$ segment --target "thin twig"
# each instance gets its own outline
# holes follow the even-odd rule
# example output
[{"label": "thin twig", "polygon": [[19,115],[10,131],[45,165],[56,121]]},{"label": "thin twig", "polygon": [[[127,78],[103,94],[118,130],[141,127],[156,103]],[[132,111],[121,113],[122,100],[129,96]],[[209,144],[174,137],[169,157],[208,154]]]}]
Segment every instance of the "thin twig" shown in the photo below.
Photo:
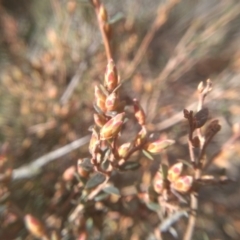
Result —
[{"label": "thin twig", "polygon": [[183,239],[186,240],[192,240],[193,233],[196,221],[196,216],[198,208],[198,194],[196,193],[192,193],[191,196],[191,200],[190,198],[191,203],[190,206],[191,210],[191,214],[189,218],[188,223],[187,229],[186,231]]},{"label": "thin twig", "polygon": [[[182,110],[171,117],[159,123],[154,124],[154,126],[150,125],[148,125],[148,130],[155,131],[161,131],[168,128],[173,126],[181,121],[182,121]],[[224,91],[222,90],[216,90],[214,89],[212,93],[211,91],[211,96],[210,96],[204,101],[207,103],[213,100],[218,98],[223,96],[222,95]],[[194,103],[186,107],[186,109],[192,109],[197,107],[197,103]]]},{"label": "thin twig", "polygon": [[[200,145],[200,150],[198,158],[195,158],[195,156],[193,150],[194,147],[190,138],[191,137],[194,130],[191,126],[192,119],[189,119],[190,130],[191,134],[189,134],[189,140],[188,142],[191,159],[194,163],[195,170],[194,171],[194,179],[197,180],[201,178],[202,170],[202,166],[201,161],[206,151],[206,148],[213,137],[217,132],[213,132],[207,139],[203,137],[202,136],[201,131],[197,131],[198,137],[201,138],[202,143]],[[195,228],[197,212],[198,208],[198,191],[197,189],[191,193],[190,204],[191,214],[189,218],[188,225],[184,236],[184,240],[191,240],[193,235],[194,228]],[[210,80],[207,80],[207,84],[205,88],[201,91],[199,93],[198,107],[198,111],[202,110],[203,108],[205,98],[209,92],[211,88],[211,84]],[[194,156],[194,159],[191,158]]]},{"label": "thin twig", "polygon": [[88,135],[84,137],[74,141],[72,143],[65,145],[65,146],[58,149],[40,157],[29,164],[13,170],[12,180],[14,181],[15,180],[29,178],[33,177],[39,174],[42,167],[52,161],[67,154],[72,151],[84,145],[89,142],[90,136],[91,135]]}]

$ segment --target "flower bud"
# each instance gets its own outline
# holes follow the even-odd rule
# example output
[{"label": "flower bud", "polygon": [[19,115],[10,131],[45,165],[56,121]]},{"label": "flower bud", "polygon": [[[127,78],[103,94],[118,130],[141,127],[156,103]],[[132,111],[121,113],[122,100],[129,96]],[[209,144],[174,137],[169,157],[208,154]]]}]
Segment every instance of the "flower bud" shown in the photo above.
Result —
[{"label": "flower bud", "polygon": [[118,149],[118,154],[120,158],[125,158],[129,151],[131,144],[131,142],[127,142],[129,143],[125,143],[121,145]]},{"label": "flower bud", "polygon": [[109,139],[115,137],[120,131],[123,124],[123,120],[125,115],[125,113],[122,113],[118,114],[107,122],[102,128],[100,131],[100,139],[103,140]]},{"label": "flower bud", "polygon": [[156,193],[161,194],[164,188],[164,181],[163,181],[161,173],[158,171],[154,177],[153,182],[153,189],[154,189]]},{"label": "flower bud", "polygon": [[97,126],[101,128],[107,121],[105,117],[103,115],[99,114],[94,114],[94,121]]},{"label": "flower bud", "polygon": [[196,136],[192,139],[192,143],[193,147],[198,148],[200,147],[200,141],[198,136]]},{"label": "flower bud", "polygon": [[64,181],[69,182],[73,180],[75,178],[76,168],[75,166],[71,166],[65,170],[63,174],[63,176],[62,176]]},{"label": "flower bud", "polygon": [[114,92],[110,94],[107,98],[105,102],[105,106],[107,111],[112,111],[116,110],[119,100],[118,102],[118,97],[116,92]]},{"label": "flower bud", "polygon": [[140,125],[145,125],[145,123],[146,117],[144,112],[137,99],[133,99],[133,105],[134,103],[133,107],[134,105],[135,116],[137,120]]},{"label": "flower bud", "polygon": [[189,191],[192,186],[193,182],[193,177],[191,176],[182,176],[180,177],[175,181],[171,184],[171,187],[180,192],[185,193]]},{"label": "flower bud", "polygon": [[109,92],[111,92],[117,87],[118,83],[118,76],[116,67],[114,61],[111,59],[108,63],[105,75],[105,82],[104,82],[106,87]]},{"label": "flower bud", "polygon": [[179,162],[180,163],[177,163],[172,166],[171,167],[168,171],[168,173],[167,177],[170,182],[174,182],[177,178],[178,179],[182,172],[183,168],[183,163]]},{"label": "flower bud", "polygon": [[162,152],[162,150],[163,150],[168,147],[175,143],[175,141],[173,140],[168,139],[164,140],[158,139],[158,140],[151,142],[147,142],[149,143],[145,144],[144,149],[149,152],[153,154],[156,154]]},{"label": "flower bud", "polygon": [[138,133],[137,137],[136,138],[135,145],[136,147],[142,144],[144,144],[142,143],[146,140],[147,136],[147,131],[145,127],[143,127]]},{"label": "flower bud", "polygon": [[99,8],[99,14],[100,18],[103,22],[107,22],[108,21],[108,17],[107,12],[104,6],[101,4]]},{"label": "flower bud", "polygon": [[25,215],[24,219],[25,225],[28,231],[34,236],[38,238],[43,238],[46,234],[45,228],[41,222],[36,218],[29,214],[28,214],[26,215]]},{"label": "flower bud", "polygon": [[98,108],[99,107],[104,113],[106,110],[105,105],[106,97],[105,95],[97,85],[95,87],[95,102]]},{"label": "flower bud", "polygon": [[96,132],[94,131],[93,130],[89,145],[89,151],[92,155],[93,154],[95,150],[97,145],[98,145],[98,136]]}]

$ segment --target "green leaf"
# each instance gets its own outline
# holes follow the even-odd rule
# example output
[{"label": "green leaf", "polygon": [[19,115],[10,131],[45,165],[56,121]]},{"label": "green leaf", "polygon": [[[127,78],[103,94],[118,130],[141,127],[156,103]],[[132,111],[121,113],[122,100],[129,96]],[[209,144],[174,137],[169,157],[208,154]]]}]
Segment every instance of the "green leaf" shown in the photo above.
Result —
[{"label": "green leaf", "polygon": [[139,168],[141,165],[137,162],[127,162],[125,163],[118,168],[122,171],[124,171],[135,170]]},{"label": "green leaf", "polygon": [[150,202],[145,205],[151,210],[156,212],[160,211],[160,205],[158,203]]},{"label": "green leaf", "polygon": [[120,196],[120,192],[119,189],[115,188],[117,187],[111,186],[107,186],[107,187],[103,189],[103,191],[109,194],[112,194]]},{"label": "green leaf", "polygon": [[109,24],[113,24],[123,19],[124,18],[124,14],[121,12],[119,12],[115,14],[108,22]]},{"label": "green leaf", "polygon": [[86,190],[87,189],[93,188],[99,185],[105,181],[106,177],[106,176],[101,173],[95,173],[87,182],[85,186]]},{"label": "green leaf", "polygon": [[151,154],[147,151],[146,150],[142,150],[142,152],[148,159],[153,161],[154,159]]},{"label": "green leaf", "polygon": [[101,193],[97,195],[94,199],[96,201],[101,201],[105,199],[109,196],[109,193],[107,193],[101,192]]},{"label": "green leaf", "polygon": [[85,171],[89,171],[88,172],[93,170],[93,166],[90,159],[89,158],[85,158],[80,162],[77,164],[82,167]]},{"label": "green leaf", "polygon": [[106,160],[101,163],[101,168],[106,171],[108,168],[110,164],[110,161],[108,160]]}]

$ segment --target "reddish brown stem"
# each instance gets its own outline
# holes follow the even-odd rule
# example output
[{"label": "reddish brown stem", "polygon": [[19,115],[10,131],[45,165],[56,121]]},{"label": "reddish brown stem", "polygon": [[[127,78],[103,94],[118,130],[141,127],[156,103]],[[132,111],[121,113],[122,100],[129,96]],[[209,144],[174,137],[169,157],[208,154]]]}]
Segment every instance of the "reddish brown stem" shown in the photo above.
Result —
[{"label": "reddish brown stem", "polygon": [[107,58],[108,61],[113,58],[112,53],[110,42],[110,40],[105,30],[104,29],[104,25],[105,23],[101,18],[99,14],[99,9],[101,4],[100,0],[91,0],[94,7],[95,11],[98,21],[99,28],[101,33],[104,45]]}]

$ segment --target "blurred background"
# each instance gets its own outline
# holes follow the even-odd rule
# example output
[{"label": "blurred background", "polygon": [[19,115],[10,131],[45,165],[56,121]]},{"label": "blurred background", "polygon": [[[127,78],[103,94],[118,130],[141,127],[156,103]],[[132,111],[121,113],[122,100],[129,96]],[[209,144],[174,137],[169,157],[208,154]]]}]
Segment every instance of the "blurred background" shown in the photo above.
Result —
[{"label": "blurred background", "polygon": [[[56,193],[62,186],[61,182],[63,172],[69,167],[76,164],[78,159],[89,156],[88,151],[89,128],[93,123],[93,90],[95,84],[103,81],[107,61],[94,10],[88,0],[18,0],[0,0],[0,170],[2,174],[9,169],[13,169],[13,179],[7,188],[1,185],[0,220],[0,239],[33,239],[24,228],[23,222],[15,215],[5,212],[4,204],[7,200],[16,208],[50,222],[54,222],[54,228],[61,229],[73,207],[66,202],[71,191],[64,190],[63,203],[56,203]],[[175,148],[168,154],[170,159],[189,159],[187,151],[187,125],[183,118],[182,110],[186,108],[196,110],[198,96],[195,90],[200,82],[210,78],[213,83],[213,90],[206,100],[212,118],[219,119],[222,129],[208,149],[208,155],[215,158],[209,172],[217,174],[223,170],[235,181],[229,185],[218,187],[209,187],[201,193],[199,214],[194,239],[240,239],[240,191],[239,182],[240,152],[239,131],[240,115],[240,0],[153,0],[149,1],[139,0],[105,0],[105,4],[113,30],[112,35],[112,47],[119,74],[124,82],[121,92],[122,99],[138,98],[147,115],[147,129],[177,140]],[[130,216],[118,217],[113,214],[103,215],[104,223],[88,239],[150,239],[148,225],[154,224],[153,216],[140,217],[133,211]],[[137,180],[141,180],[141,175],[134,173],[131,177],[122,175],[114,180],[119,185],[131,185]],[[146,169],[154,171],[158,163],[147,163],[141,158],[143,165],[141,173]],[[185,222],[183,221],[176,226],[181,235]],[[73,236],[65,239],[78,239]]]}]

